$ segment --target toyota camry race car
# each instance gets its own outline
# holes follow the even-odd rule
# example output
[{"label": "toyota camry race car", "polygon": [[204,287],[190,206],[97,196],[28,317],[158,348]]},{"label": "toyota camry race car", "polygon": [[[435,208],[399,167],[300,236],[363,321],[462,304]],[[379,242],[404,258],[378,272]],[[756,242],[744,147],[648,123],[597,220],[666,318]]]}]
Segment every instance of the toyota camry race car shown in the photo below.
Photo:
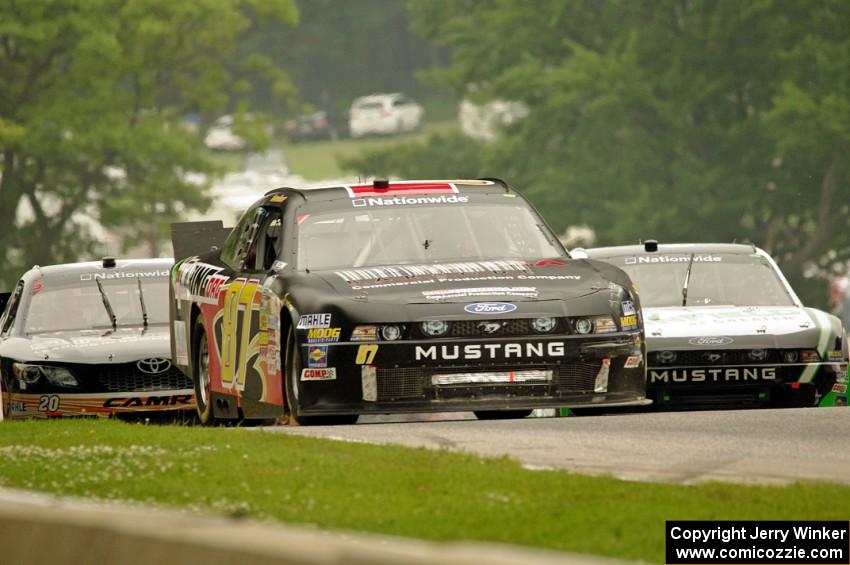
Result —
[{"label": "toyota camry race car", "polygon": [[2,385],[2,408],[7,417],[101,416],[158,413],[193,414],[194,404],[191,382],[170,363],[168,313],[168,275],[172,259],[120,260],[106,258],[101,262],[90,262],[32,268],[24,274],[11,293],[3,296],[6,306],[0,318],[0,381]]},{"label": "toyota camry race car", "polygon": [[359,414],[473,410],[481,418],[524,416],[537,407],[642,405],[646,403],[642,327],[637,299],[631,292],[629,279],[621,270],[601,262],[571,259],[539,215],[522,196],[502,182],[492,180],[381,182],[303,190],[284,188],[274,190],[248,209],[222,245],[204,226],[174,225],[172,236],[178,258],[198,239],[196,252],[213,244],[222,247],[177,262],[172,279],[173,360],[194,382],[200,420],[210,424],[220,418],[269,419],[285,415],[300,422],[353,422]]},{"label": "toyota camry race car", "polygon": [[838,318],[815,309],[804,307],[773,260],[766,252],[752,245],[716,244],[679,244],[661,245],[649,240],[644,245],[575,250],[574,254],[606,261],[623,269],[630,275],[640,293],[646,329],[648,356],[648,395],[659,406],[710,404],[753,404],[795,406],[830,406],[847,404],[847,370],[848,354],[844,328]]}]

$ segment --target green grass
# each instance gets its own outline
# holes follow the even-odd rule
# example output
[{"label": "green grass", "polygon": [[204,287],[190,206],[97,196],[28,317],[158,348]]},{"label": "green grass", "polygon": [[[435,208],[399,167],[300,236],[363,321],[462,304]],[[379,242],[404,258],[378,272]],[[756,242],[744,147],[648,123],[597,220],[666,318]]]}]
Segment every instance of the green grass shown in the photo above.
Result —
[{"label": "green grass", "polygon": [[34,421],[0,423],[0,485],[62,494],[157,503],[337,529],[357,530],[438,540],[483,540],[527,545],[663,563],[665,519],[846,520],[850,510],[850,488],[825,484],[801,483],[785,487],[718,484],[691,486],[631,482],[551,471],[529,471],[510,459],[483,459],[469,455],[395,447],[337,442],[230,428],[209,429],[183,426],[144,426],[111,421]]},{"label": "green grass", "polygon": [[[447,132],[459,128],[456,119],[436,122],[427,122],[419,132],[390,137],[372,137],[357,139],[343,139],[335,141],[319,141],[292,143],[287,140],[275,141],[271,146],[282,150],[292,172],[312,181],[338,178],[353,175],[352,171],[342,170],[339,164],[340,159],[356,157],[367,151],[390,147],[395,144],[423,140],[430,134]],[[239,152],[209,152],[210,159],[229,170],[239,170],[244,155]]]}]

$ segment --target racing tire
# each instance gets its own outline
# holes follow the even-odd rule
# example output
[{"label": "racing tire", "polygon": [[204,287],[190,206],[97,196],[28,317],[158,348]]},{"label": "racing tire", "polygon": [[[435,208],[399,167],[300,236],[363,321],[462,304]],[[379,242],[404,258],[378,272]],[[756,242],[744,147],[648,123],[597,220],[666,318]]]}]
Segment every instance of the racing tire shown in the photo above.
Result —
[{"label": "racing tire", "polygon": [[290,325],[287,341],[284,378],[285,390],[285,405],[286,415],[283,422],[293,426],[324,425],[340,425],[355,424],[359,418],[358,414],[348,415],[308,416],[301,415],[298,398],[301,369],[301,358],[294,327]]},{"label": "racing tire", "polygon": [[480,420],[493,420],[516,419],[520,419],[528,417],[532,412],[531,408],[527,410],[510,410],[474,411],[476,418]]},{"label": "racing tire", "polygon": [[193,332],[193,353],[192,357],[193,367],[193,386],[195,394],[196,406],[198,419],[201,425],[210,426],[217,425],[220,421],[214,416],[211,399],[211,392],[208,342],[202,318],[199,314],[195,322],[195,328]]}]

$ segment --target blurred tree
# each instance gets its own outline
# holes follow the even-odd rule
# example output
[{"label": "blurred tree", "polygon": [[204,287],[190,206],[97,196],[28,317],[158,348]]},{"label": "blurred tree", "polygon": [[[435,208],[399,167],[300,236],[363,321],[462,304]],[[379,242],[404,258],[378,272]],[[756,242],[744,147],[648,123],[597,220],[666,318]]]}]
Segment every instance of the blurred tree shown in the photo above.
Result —
[{"label": "blurred tree", "polygon": [[[0,173],[0,279],[7,284],[27,265],[75,259],[91,251],[92,240],[85,225],[117,227],[143,241],[156,242],[181,211],[206,207],[203,182],[193,182],[189,171],[210,172],[199,136],[182,122],[186,113],[214,116],[226,109],[244,116],[254,79],[273,83],[279,96],[293,93],[288,77],[263,56],[253,52],[237,59],[232,54],[236,39],[253,25],[269,21],[297,24],[298,12],[292,0],[197,0],[189,3],[166,0],[6,0],[0,4]],[[262,145],[262,128],[243,127],[242,134]]]},{"label": "blurred tree", "polygon": [[[375,92],[401,91],[418,98],[429,93],[415,77],[415,71],[433,66],[439,54],[445,53],[409,29],[410,16],[405,2],[397,0],[308,0],[300,3],[300,19],[298,28],[288,30],[279,24],[249,33],[240,43],[239,51],[265,53],[289,72],[304,102],[314,107],[338,111],[348,110],[353,98]],[[259,89],[253,97],[257,105],[271,112],[301,112],[301,108],[290,109],[276,105],[265,89]]]},{"label": "blurred tree", "polygon": [[[416,29],[453,52],[451,65],[431,72],[463,96],[475,84],[475,100],[503,99],[522,100],[531,110],[530,116],[486,148],[479,162],[494,167],[480,173],[503,176],[525,190],[559,230],[571,223],[593,225],[601,244],[626,243],[652,237],[665,241],[751,240],[775,253],[791,276],[800,277],[803,264],[840,247],[850,256],[850,180],[848,172],[850,137],[850,4],[844,0],[783,1],[583,0],[413,0]],[[360,172],[370,167],[388,175],[403,170],[396,158],[374,153],[360,163]],[[451,163],[452,144],[442,156],[424,145],[421,154],[405,149],[407,158]],[[443,176],[453,176],[456,170],[446,169]]]}]

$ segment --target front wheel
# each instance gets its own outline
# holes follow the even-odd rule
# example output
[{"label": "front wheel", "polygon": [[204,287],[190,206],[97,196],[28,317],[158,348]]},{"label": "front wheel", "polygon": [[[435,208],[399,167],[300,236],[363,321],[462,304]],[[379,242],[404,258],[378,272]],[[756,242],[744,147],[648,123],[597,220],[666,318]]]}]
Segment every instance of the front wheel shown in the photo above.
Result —
[{"label": "front wheel", "polygon": [[474,411],[476,418],[480,420],[491,420],[514,419],[520,419],[528,417],[532,412],[532,410],[514,410],[492,411]]},{"label": "front wheel", "polygon": [[199,315],[195,323],[193,354],[193,368],[194,377],[193,381],[198,419],[202,425],[214,425],[219,422],[213,414],[211,398],[211,389],[208,341],[205,332],[202,317]]},{"label": "front wheel", "polygon": [[359,415],[305,416],[301,414],[299,398],[301,367],[301,358],[294,328],[290,326],[287,343],[284,378],[285,382],[285,396],[286,411],[285,422],[291,425],[335,425],[356,424]]}]

